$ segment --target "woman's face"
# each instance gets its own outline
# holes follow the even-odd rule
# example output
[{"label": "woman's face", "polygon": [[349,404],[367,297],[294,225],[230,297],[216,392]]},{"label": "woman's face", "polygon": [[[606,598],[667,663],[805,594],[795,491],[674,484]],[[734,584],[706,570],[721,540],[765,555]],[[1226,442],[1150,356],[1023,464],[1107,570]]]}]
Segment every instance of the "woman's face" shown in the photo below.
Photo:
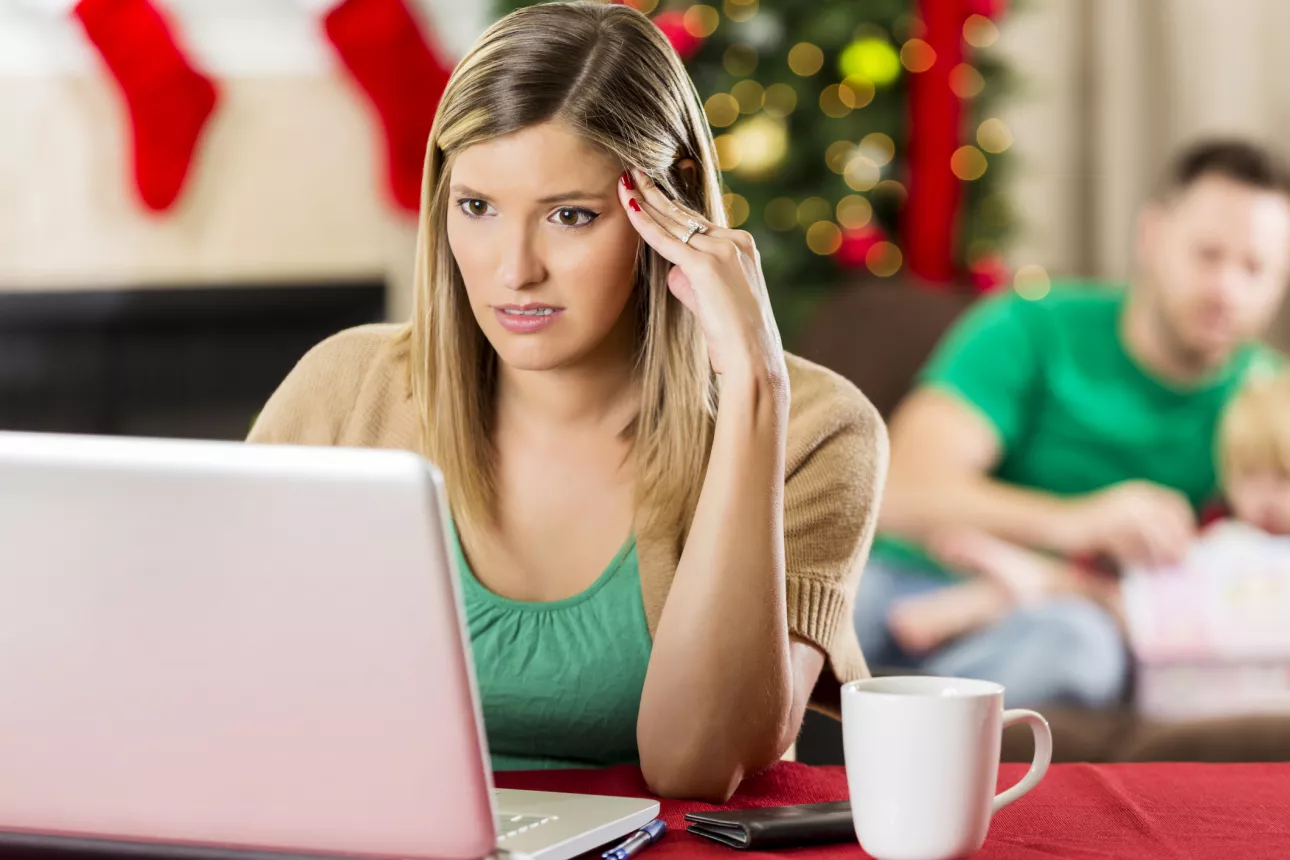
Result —
[{"label": "woman's face", "polygon": [[616,188],[621,170],[615,159],[560,124],[547,123],[472,146],[459,153],[451,169],[447,229],[449,245],[463,277],[472,311],[482,330],[505,364],[523,370],[546,370],[575,365],[594,354],[620,350],[630,355],[631,321],[625,311],[629,303],[639,237],[618,200]]}]

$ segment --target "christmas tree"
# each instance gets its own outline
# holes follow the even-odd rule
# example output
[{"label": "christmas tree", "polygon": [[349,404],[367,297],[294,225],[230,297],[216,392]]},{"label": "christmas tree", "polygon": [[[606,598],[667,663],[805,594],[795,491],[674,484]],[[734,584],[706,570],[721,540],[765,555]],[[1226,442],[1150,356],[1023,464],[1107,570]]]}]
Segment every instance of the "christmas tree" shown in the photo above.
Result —
[{"label": "christmas tree", "polygon": [[[624,0],[652,18],[682,56],[700,94],[716,142],[730,223],[755,235],[780,327],[788,337],[824,290],[865,277],[886,278],[902,276],[985,290],[1007,278],[1001,254],[1013,217],[999,188],[1012,135],[992,112],[1005,88],[1005,70],[989,50],[999,34],[995,22],[1005,0],[713,0]],[[499,16],[532,2],[497,0]],[[924,196],[911,208],[910,185]],[[922,259],[910,259],[912,239]],[[916,110],[910,98],[924,99]]]}]

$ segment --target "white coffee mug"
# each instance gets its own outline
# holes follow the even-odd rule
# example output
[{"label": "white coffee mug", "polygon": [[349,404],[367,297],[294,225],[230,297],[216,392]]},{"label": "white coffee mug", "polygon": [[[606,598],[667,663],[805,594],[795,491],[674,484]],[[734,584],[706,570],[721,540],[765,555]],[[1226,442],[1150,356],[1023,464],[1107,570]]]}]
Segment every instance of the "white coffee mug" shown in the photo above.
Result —
[{"label": "white coffee mug", "polygon": [[[1049,725],[1042,715],[1030,710],[1003,710],[1004,687],[991,682],[947,677],[915,676],[875,678],[846,684],[841,691],[845,763],[854,824],[860,845],[877,860],[944,860],[966,856],[982,847],[993,813],[1029,792],[1043,777],[1051,760],[1052,742]],[[995,797],[1003,727],[1022,721],[1029,723],[1035,736],[1035,757],[1027,775],[1017,784]]]}]

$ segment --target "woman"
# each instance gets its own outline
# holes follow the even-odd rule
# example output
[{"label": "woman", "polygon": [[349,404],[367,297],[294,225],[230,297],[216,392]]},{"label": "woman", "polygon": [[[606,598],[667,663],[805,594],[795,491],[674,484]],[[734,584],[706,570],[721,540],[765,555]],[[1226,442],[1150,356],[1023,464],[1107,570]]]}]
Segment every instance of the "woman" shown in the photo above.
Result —
[{"label": "woman", "polygon": [[860,392],[836,375],[782,352],[751,235],[726,227],[713,143],[698,96],[669,42],[645,16],[625,6],[554,3],[520,9],[491,27],[457,66],[438,109],[427,152],[411,323],[345,331],[310,351],[270,400],[251,434],[251,441],[408,448],[422,453],[443,471],[461,553],[458,558],[487,734],[496,769],[639,762],[651,789],[662,795],[724,800],[746,775],[776,761],[792,743],[826,662],[825,696],[866,671],[849,620],[853,589],[870,541],[887,457],[884,425]]}]

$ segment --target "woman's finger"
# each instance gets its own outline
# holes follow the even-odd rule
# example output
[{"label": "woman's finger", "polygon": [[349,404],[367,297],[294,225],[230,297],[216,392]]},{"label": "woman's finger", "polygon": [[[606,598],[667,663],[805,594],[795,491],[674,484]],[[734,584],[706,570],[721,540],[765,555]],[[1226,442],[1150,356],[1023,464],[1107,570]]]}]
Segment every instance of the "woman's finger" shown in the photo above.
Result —
[{"label": "woman's finger", "polygon": [[[651,211],[657,221],[679,238],[689,231],[689,222],[693,221],[705,228],[701,235],[697,230],[693,236],[707,235],[711,236],[714,228],[710,221],[694,213],[690,209],[679,204],[666,195],[650,177],[638,170],[632,170],[636,185],[640,190],[639,201]],[[707,252],[713,251],[714,247],[704,247],[701,242],[696,246]]]},{"label": "woman's finger", "polygon": [[[646,200],[643,207],[654,219],[658,223],[679,241],[691,230],[686,222],[679,222],[667,215],[665,211]],[[723,240],[711,238],[706,232],[695,231],[686,244],[702,253],[717,255],[722,249]],[[696,223],[704,223],[696,220]]]},{"label": "woman's finger", "polygon": [[688,229],[688,222],[692,220],[706,227],[705,233],[710,236],[714,228],[710,221],[692,212],[689,208],[677,203],[665,194],[655,185],[651,185],[648,190],[643,190],[641,196],[641,203],[653,207],[654,211],[666,219],[665,223],[675,226],[676,230],[682,233]]},{"label": "woman's finger", "polygon": [[[705,232],[695,231],[691,233],[689,223],[677,221],[677,213],[671,212],[671,200],[655,188],[648,197],[642,193],[636,197],[636,201],[655,222],[679,242],[703,253],[718,256],[729,247],[730,243],[712,239],[706,235],[706,222],[695,218],[695,222],[705,226]],[[685,240],[686,233],[690,234],[689,239]]]},{"label": "woman's finger", "polygon": [[694,220],[708,228],[704,234],[712,238],[733,241],[744,251],[751,252],[740,245],[737,234],[745,233],[715,224],[709,219],[690,208],[668,197],[653,179],[638,169],[631,170],[634,181],[641,190],[645,201],[661,212],[666,213],[668,218],[685,228],[686,223],[690,220]]},{"label": "woman's finger", "polygon": [[640,188],[646,202],[681,227],[682,233],[690,228],[685,225],[690,220],[695,220],[708,229],[703,233],[711,239],[733,242],[734,246],[752,258],[757,258],[757,246],[749,231],[720,226],[687,206],[668,197],[648,175],[633,168],[631,172],[633,180]]},{"label": "woman's finger", "polygon": [[683,223],[691,218],[698,220],[702,223],[712,226],[706,219],[699,216],[688,208],[668,197],[654,179],[636,167],[630,170],[633,179],[633,183],[643,198],[656,208],[667,211],[671,219],[679,223]]},{"label": "woman's finger", "polygon": [[625,190],[619,182],[619,196],[630,221],[645,241],[667,260],[677,266],[695,265],[702,252],[683,243],[651,214],[652,207],[642,206],[633,192]]}]

